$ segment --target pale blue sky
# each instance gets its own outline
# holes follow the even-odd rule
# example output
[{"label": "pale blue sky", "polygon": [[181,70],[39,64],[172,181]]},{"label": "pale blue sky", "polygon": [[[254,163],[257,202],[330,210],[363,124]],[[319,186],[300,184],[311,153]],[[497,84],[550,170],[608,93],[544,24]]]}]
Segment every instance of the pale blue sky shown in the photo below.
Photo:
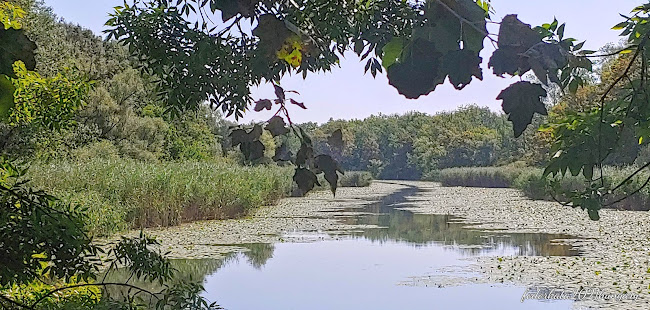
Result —
[{"label": "pale blue sky", "polygon": [[[364,118],[372,114],[400,114],[410,111],[419,111],[429,113],[453,110],[460,106],[471,104],[486,106],[495,111],[501,111],[501,102],[495,99],[500,91],[519,79],[513,78],[500,78],[493,75],[491,69],[487,69],[487,61],[493,50],[490,44],[486,41],[486,48],[483,53],[484,81],[475,80],[462,91],[457,91],[447,83],[443,86],[439,86],[433,93],[415,100],[405,99],[389,84],[384,74],[379,75],[374,80],[370,74],[363,75],[365,62],[361,63],[356,55],[351,54],[341,61],[341,68],[336,68],[329,74],[311,75],[305,80],[298,76],[287,77],[282,80],[282,87],[299,91],[301,95],[294,98],[303,102],[309,109],[304,111],[295,105],[290,111],[293,122],[315,121],[321,123],[331,118],[338,119]],[[596,50],[608,43],[619,41],[618,32],[609,29],[622,20],[618,13],[627,14],[634,7],[648,1],[634,0],[546,0],[542,1],[524,0],[492,0],[496,13],[492,17],[497,22],[506,14],[518,14],[521,20],[534,26],[549,22],[555,17],[561,22],[567,22],[565,36],[587,41],[584,48]],[[77,23],[94,31],[100,33],[112,7],[122,4],[123,0],[45,0],[46,4],[53,7],[55,13],[73,23]],[[253,98],[274,98],[272,85],[264,85],[259,89],[253,89]],[[245,116],[244,121],[259,120],[268,120],[273,113],[269,112],[258,113],[251,111]],[[497,33],[499,29],[492,27],[489,32]]]}]

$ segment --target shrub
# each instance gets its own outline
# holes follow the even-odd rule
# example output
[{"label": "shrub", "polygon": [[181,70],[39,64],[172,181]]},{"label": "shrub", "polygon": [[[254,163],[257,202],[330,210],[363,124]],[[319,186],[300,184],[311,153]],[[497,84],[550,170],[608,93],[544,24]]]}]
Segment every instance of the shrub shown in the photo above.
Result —
[{"label": "shrub", "polygon": [[338,183],[340,187],[365,187],[370,186],[371,182],[372,182],[373,178],[370,172],[364,171],[346,171],[344,175],[340,177],[340,178]]}]

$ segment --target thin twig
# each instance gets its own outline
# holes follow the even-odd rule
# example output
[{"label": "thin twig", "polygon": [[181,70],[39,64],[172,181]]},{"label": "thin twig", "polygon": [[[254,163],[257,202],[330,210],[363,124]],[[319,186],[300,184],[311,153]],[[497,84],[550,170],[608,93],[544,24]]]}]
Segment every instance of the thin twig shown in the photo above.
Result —
[{"label": "thin twig", "polygon": [[634,195],[647,186],[650,182],[650,176],[649,176],[644,183],[644,184],[631,193],[627,194],[623,197],[613,202],[607,204],[604,206],[611,206],[621,202],[629,198]]},{"label": "thin twig", "polygon": [[650,167],[650,160],[649,162],[645,164],[641,167],[636,170],[635,172],[630,175],[624,180],[617,185],[612,191],[613,192],[617,190],[639,173],[646,168]]},{"label": "thin twig", "polygon": [[589,55],[576,55],[576,57],[583,58],[596,58],[613,56],[621,54],[624,51],[629,50],[632,48],[637,48],[640,46],[638,45],[632,45],[617,51],[605,54]]},{"label": "thin twig", "polygon": [[635,60],[639,55],[645,44],[647,42],[648,36],[646,36],[642,41],[636,51],[622,75],[617,78],[607,89],[603,94],[600,100],[600,111],[598,131],[598,158],[599,162],[598,164],[600,172],[601,178],[601,186],[605,187],[604,186],[603,169],[603,164],[604,158],[602,158],[602,128],[604,119],[604,115],[605,101],[608,95],[619,82],[624,79],[631,69]]}]

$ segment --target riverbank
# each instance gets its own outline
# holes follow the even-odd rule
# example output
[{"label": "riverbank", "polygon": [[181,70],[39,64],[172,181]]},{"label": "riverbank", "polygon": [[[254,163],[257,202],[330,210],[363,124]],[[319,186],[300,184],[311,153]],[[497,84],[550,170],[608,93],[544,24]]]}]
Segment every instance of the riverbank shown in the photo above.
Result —
[{"label": "riverbank", "polygon": [[[518,163],[499,167],[468,167],[444,169],[438,172],[436,179],[444,186],[455,187],[509,188],[518,189],[530,199],[553,201],[557,198],[561,201],[570,201],[565,194],[574,191],[584,191],[587,185],[582,175],[572,177],[569,172],[564,178],[557,177],[554,181],[558,183],[561,192],[556,191],[554,195],[548,194],[554,191],[551,185],[552,176],[543,177],[543,169],[523,166]],[[627,182],[622,182],[639,168],[633,165],[625,167],[604,167],[603,172],[605,185],[613,188],[622,184],[616,192],[607,197],[606,201],[613,204],[607,208],[623,210],[646,211],[650,210],[650,188],[643,185],[650,176],[647,172],[642,172]],[[633,193],[629,197],[627,193]]]},{"label": "riverbank", "polygon": [[257,243],[306,242],[335,239],[370,226],[345,224],[339,219],[353,208],[360,208],[406,189],[406,201],[399,205],[415,213],[428,214],[445,214],[459,216],[471,229],[518,233],[541,233],[573,235],[580,238],[562,241],[578,247],[581,255],[577,257],[550,256],[470,257],[471,264],[462,271],[480,273],[478,277],[458,277],[456,273],[440,273],[413,275],[413,285],[420,283],[432,283],[442,287],[472,283],[483,283],[525,286],[553,286],[565,289],[594,288],[615,293],[630,292],[641,296],[643,303],[626,301],[590,303],[584,302],[575,303],[596,308],[645,309],[650,293],[650,215],[646,212],[603,210],[600,222],[591,221],[583,211],[564,207],[555,203],[530,200],[517,190],[455,187],[441,187],[437,183],[396,181],[390,182],[375,181],[369,188],[341,188],[334,199],[328,192],[315,192],[304,198],[283,198],[278,205],[260,208],[245,219],[199,222],[163,229],[150,229],[145,232],[161,240],[163,249],[171,252],[172,258],[217,258],[233,252],[248,251],[243,245]]}]

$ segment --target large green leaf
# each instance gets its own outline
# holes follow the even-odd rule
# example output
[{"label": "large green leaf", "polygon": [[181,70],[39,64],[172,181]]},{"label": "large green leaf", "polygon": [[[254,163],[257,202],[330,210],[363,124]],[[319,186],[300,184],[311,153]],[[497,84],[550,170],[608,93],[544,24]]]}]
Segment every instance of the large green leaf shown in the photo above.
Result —
[{"label": "large green leaf", "polygon": [[382,65],[387,69],[393,64],[398,61],[402,53],[404,46],[404,38],[394,38],[384,46],[382,50],[383,51],[382,60]]}]

